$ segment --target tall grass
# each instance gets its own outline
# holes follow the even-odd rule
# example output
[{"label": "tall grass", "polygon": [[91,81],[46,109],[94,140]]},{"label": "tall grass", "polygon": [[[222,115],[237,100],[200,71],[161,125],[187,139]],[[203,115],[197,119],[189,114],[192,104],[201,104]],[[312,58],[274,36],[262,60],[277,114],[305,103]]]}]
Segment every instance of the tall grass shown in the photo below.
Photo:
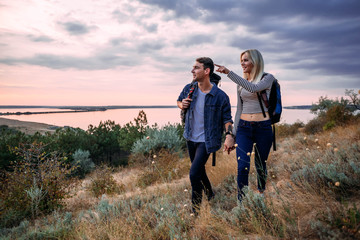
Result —
[{"label": "tall grass", "polygon": [[[268,176],[267,189],[263,195],[256,191],[256,176],[251,168],[248,188],[244,199],[240,204],[237,200],[236,163],[234,152],[229,155],[218,152],[216,167],[211,167],[211,157],[206,167],[216,195],[210,202],[204,200],[202,204],[200,214],[196,217],[191,214],[191,187],[188,178],[188,170],[190,163],[188,157],[182,158],[167,151],[151,155],[151,162],[134,166],[132,171],[138,174],[131,177],[131,188],[125,185],[123,191],[94,197],[87,189],[93,204],[72,213],[60,211],[56,215],[38,217],[37,221],[25,221],[16,227],[3,229],[0,237],[7,239],[24,239],[32,237],[34,239],[246,239],[355,239],[360,237],[360,197],[359,163],[360,155],[360,130],[358,122],[345,127],[337,126],[330,130],[315,134],[296,133],[290,138],[279,140],[278,151],[272,152],[268,160]],[[122,182],[130,182],[126,179],[129,168],[125,168],[115,172],[109,172],[100,175],[114,176],[116,174],[123,176]],[[72,204],[77,205],[76,201],[84,200],[84,195],[75,195],[66,210],[72,209]],[[122,186],[116,180],[114,186]],[[137,183],[146,181],[141,187]]]}]

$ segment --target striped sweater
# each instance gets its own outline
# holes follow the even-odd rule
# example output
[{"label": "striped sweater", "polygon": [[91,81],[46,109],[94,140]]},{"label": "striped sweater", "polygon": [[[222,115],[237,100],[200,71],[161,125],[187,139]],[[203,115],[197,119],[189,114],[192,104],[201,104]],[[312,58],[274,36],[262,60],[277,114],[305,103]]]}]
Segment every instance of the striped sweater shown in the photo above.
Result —
[{"label": "striped sweater", "polygon": [[[270,89],[275,78],[272,74],[267,73],[259,82],[255,83],[250,82],[231,71],[230,71],[227,76],[231,80],[238,85],[237,92],[237,109],[234,123],[233,134],[236,135],[236,130],[242,113],[260,113],[261,109],[256,93],[265,89],[269,98]],[[267,110],[264,104],[265,111]]]}]

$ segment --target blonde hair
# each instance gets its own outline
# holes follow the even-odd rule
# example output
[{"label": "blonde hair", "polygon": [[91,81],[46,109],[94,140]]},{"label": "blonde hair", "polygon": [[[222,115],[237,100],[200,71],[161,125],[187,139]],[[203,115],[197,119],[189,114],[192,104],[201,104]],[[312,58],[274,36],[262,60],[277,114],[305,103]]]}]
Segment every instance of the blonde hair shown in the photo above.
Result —
[{"label": "blonde hair", "polygon": [[251,77],[251,82],[256,83],[260,81],[264,71],[264,63],[263,58],[260,52],[256,49],[250,49],[241,53],[240,58],[240,63],[242,56],[246,53],[248,53],[249,57],[249,59],[253,65],[253,67],[251,73],[244,73],[243,77],[246,79],[250,79]]}]

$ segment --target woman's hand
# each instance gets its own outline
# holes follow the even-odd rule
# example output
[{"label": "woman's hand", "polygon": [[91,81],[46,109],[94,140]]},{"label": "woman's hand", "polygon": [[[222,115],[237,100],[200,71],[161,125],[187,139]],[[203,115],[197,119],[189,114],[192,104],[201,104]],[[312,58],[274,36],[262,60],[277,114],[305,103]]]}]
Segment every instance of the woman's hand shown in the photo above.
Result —
[{"label": "woman's hand", "polygon": [[219,68],[215,71],[222,73],[227,74],[231,71],[228,69],[224,66],[219,65],[215,64],[214,65]]}]

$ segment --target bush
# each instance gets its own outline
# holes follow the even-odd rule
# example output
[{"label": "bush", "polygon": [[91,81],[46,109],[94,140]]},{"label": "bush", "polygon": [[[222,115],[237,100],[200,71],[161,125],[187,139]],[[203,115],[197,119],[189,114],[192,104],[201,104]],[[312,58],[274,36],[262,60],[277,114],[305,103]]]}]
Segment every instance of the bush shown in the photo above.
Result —
[{"label": "bush", "polygon": [[360,211],[354,203],[352,207],[348,208],[346,205],[334,206],[332,208],[328,207],[327,212],[325,212],[321,215],[318,220],[312,223],[312,228],[317,231],[318,236],[322,239],[359,239],[360,237],[359,224],[360,226]]},{"label": "bush", "polygon": [[73,155],[73,159],[72,166],[75,168],[72,174],[81,178],[84,178],[86,174],[87,174],[94,170],[95,166],[95,165],[91,159],[90,158],[90,152],[88,151],[84,151],[80,149],[77,149]]},{"label": "bush", "polygon": [[323,126],[323,130],[326,131],[331,129],[335,127],[336,125],[335,121],[333,120],[332,120],[328,122]]},{"label": "bush", "polygon": [[93,157],[94,155],[93,160],[97,165],[101,165],[103,163],[107,163],[116,166],[123,165],[127,165],[127,162],[120,158],[122,150],[118,142],[119,136],[120,138],[121,126],[113,121],[109,120],[105,122],[100,122],[99,126],[97,127],[90,125],[86,133],[91,136],[93,143],[96,147],[91,153]]},{"label": "bush", "polygon": [[285,231],[285,224],[281,222],[279,218],[273,213],[277,210],[271,206],[265,199],[261,194],[255,193],[247,187],[244,188],[245,195],[244,199],[232,211],[234,215],[233,221],[237,221],[239,226],[240,226],[246,231],[250,231],[261,232],[265,230],[267,232],[274,236],[284,237]]},{"label": "bush", "polygon": [[11,229],[7,229],[1,233],[0,229],[0,239],[73,239],[71,236],[73,228],[74,228],[75,222],[71,213],[67,212],[61,215],[56,212],[54,212],[53,216],[41,220],[37,222],[37,225],[31,226],[30,222],[26,220],[22,221],[18,226]]},{"label": "bush", "polygon": [[167,125],[160,129],[154,128],[150,128],[146,130],[146,136],[139,140],[134,143],[132,150],[131,149],[132,154],[138,155],[147,156],[157,153],[162,149],[166,149],[172,152],[180,152],[183,142],[182,138],[179,137],[177,126],[173,125]]},{"label": "bush", "polygon": [[298,121],[292,124],[277,124],[276,127],[276,133],[277,137],[289,137],[294,135],[298,133],[300,128],[302,128],[304,127],[304,123],[300,121]]},{"label": "bush", "polygon": [[352,114],[355,110],[360,108],[359,103],[360,100],[354,90],[350,90],[346,89],[345,95],[349,97],[350,101],[341,97],[340,99],[336,98],[335,100],[329,99],[326,97],[320,97],[318,103],[312,105],[311,112],[317,114],[317,118],[310,121],[305,127],[305,132],[309,134],[314,134],[323,130],[327,130],[331,129],[336,126],[343,125],[355,118],[353,114]]},{"label": "bush", "polygon": [[[5,208],[5,213],[6,219],[2,218],[1,226],[5,227],[14,226],[19,223],[18,221],[31,216],[35,217],[43,213],[48,213],[53,211],[58,208],[63,206],[62,200],[69,196],[69,192],[72,181],[67,177],[73,170],[64,164],[64,158],[59,156],[54,153],[48,153],[44,152],[44,144],[40,144],[34,143],[28,146],[23,145],[13,150],[21,159],[12,163],[12,172],[6,172],[4,185],[0,197],[2,204]],[[14,216],[14,220],[10,219]]]},{"label": "bush", "polygon": [[311,120],[306,124],[304,129],[305,133],[310,134],[315,134],[322,131],[323,129],[323,127],[326,123],[326,119],[324,117],[320,116]]},{"label": "bush", "polygon": [[134,119],[135,125],[134,123],[130,121],[130,122],[124,125],[120,132],[120,137],[118,138],[118,142],[121,148],[125,151],[130,152],[133,145],[136,141],[140,139],[145,135],[146,129],[148,129],[147,123],[147,119],[146,115],[144,111],[140,111],[137,118]]},{"label": "bush", "polygon": [[[329,190],[335,194],[339,198],[351,195],[356,190],[360,189],[360,181],[359,177],[360,171],[360,164],[358,160],[360,157],[360,146],[358,142],[339,150],[335,151],[331,149],[328,149],[323,156],[323,160],[312,164],[304,165],[299,169],[294,171],[291,176],[291,179],[295,184],[308,190],[312,190],[319,193],[322,188]],[[326,192],[327,195],[329,191]]]},{"label": "bush", "polygon": [[111,174],[112,173],[111,168],[110,168],[106,166],[102,166],[95,172],[95,176],[91,179],[90,185],[88,186],[88,190],[92,192],[96,197],[100,196],[104,194],[112,195],[113,194],[118,194],[125,190],[123,185],[118,185],[114,178]]},{"label": "bush", "polygon": [[[10,170],[10,163],[16,160],[17,157],[15,153],[10,150],[11,147],[18,147],[21,142],[25,143],[29,137],[28,138],[25,134],[13,129],[11,129],[6,126],[1,126],[0,133],[0,170],[6,170],[6,171]],[[0,178],[1,180],[1,175]],[[0,189],[1,191],[1,186]]]},{"label": "bush", "polygon": [[188,164],[184,164],[183,162],[179,162],[179,156],[170,152],[166,150],[163,150],[158,153],[158,155],[154,155],[149,158],[150,161],[148,166],[145,170],[143,174],[140,175],[137,182],[137,186],[144,188],[157,182],[171,182],[172,180],[180,178],[184,176],[184,174],[188,173],[190,165]]},{"label": "bush", "polygon": [[343,125],[347,123],[352,117],[353,116],[349,110],[349,109],[344,106],[340,105],[335,105],[328,109],[328,110],[325,115],[326,121],[329,122],[334,122],[334,124],[339,125]]}]

